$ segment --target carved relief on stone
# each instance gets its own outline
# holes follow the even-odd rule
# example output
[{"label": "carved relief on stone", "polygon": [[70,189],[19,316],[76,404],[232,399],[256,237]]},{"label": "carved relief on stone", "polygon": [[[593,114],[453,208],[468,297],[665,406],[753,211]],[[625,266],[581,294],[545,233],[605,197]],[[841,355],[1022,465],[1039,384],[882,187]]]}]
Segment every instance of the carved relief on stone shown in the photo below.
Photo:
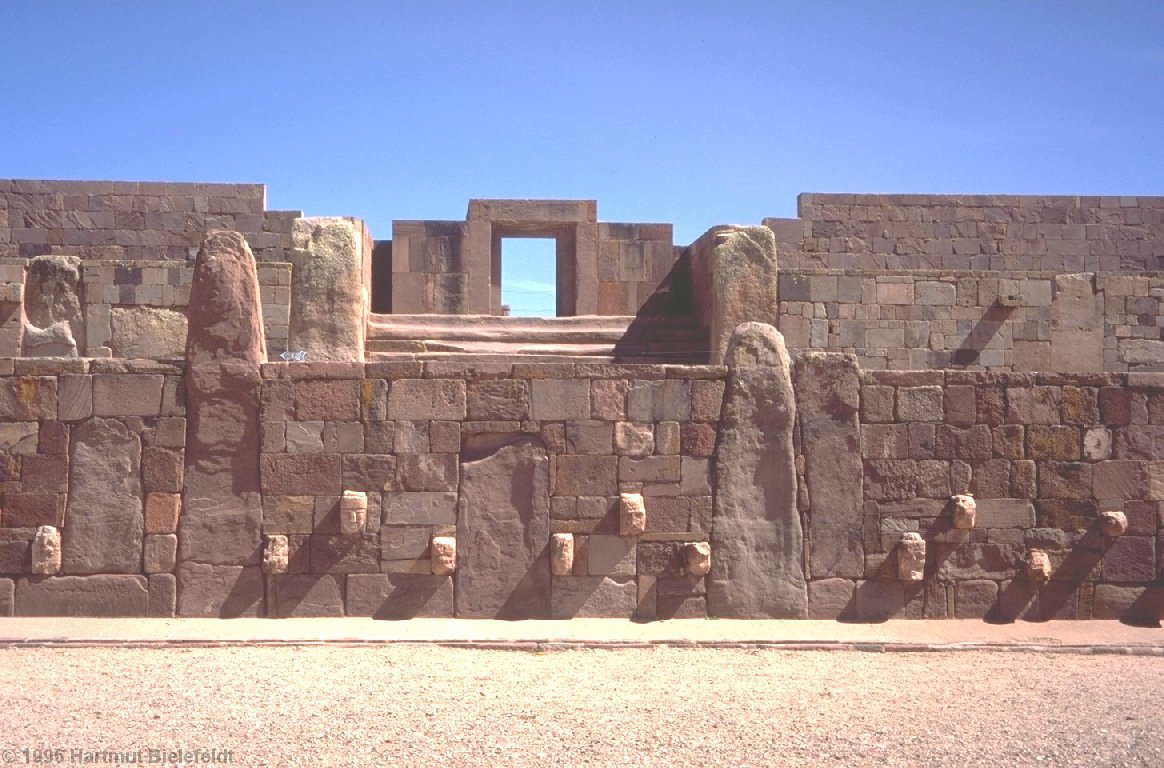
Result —
[{"label": "carved relief on stone", "polygon": [[1124,512],[1120,510],[1107,510],[1101,512],[1099,520],[1102,533],[1106,536],[1114,538],[1121,536],[1126,532],[1128,524],[1127,518]]},{"label": "carved relief on stone", "polygon": [[950,497],[953,525],[957,529],[967,530],[974,528],[976,517],[976,502],[971,494],[958,494]]},{"label": "carved relief on stone", "polygon": [[646,524],[646,517],[645,504],[642,494],[638,493],[620,493],[619,511],[620,535],[625,536],[638,536],[645,532]]},{"label": "carved relief on stone", "polygon": [[364,531],[367,520],[367,493],[358,491],[344,491],[340,501],[340,531],[342,535],[350,536],[359,534]]},{"label": "carved relief on stone", "polygon": [[78,289],[80,281],[80,261],[77,257],[58,254],[48,254],[35,257],[28,262],[24,300],[25,322],[23,344],[25,356],[50,357],[76,357],[83,340],[79,338],[84,328]]},{"label": "carved relief on stone", "polygon": [[1031,549],[1026,552],[1025,573],[1028,580],[1036,582],[1044,582],[1049,581],[1052,571],[1051,562],[1047,551],[1036,549]]},{"label": "carved relief on stone", "polygon": [[445,575],[452,574],[456,567],[456,538],[451,536],[434,536],[431,541],[431,570],[434,575]]},{"label": "carved relief on stone", "polygon": [[289,544],[287,535],[270,535],[265,538],[263,553],[262,569],[264,573],[272,575],[287,573],[289,564]]},{"label": "carved relief on stone", "polygon": [[924,577],[924,571],[926,555],[926,543],[919,533],[913,532],[902,533],[897,549],[899,579],[903,581],[922,581]]},{"label": "carved relief on stone", "polygon": [[43,525],[38,528],[33,541],[32,552],[32,573],[40,575],[51,575],[59,573],[61,566],[61,536],[58,528],[51,526]]},{"label": "carved relief on stone", "polygon": [[570,533],[556,533],[551,536],[551,565],[552,573],[557,576],[563,576],[570,575],[573,569],[575,547],[574,536]]},{"label": "carved relief on stone", "polygon": [[683,546],[686,575],[693,577],[701,577],[707,575],[710,570],[711,562],[711,548],[709,542],[689,542]]}]

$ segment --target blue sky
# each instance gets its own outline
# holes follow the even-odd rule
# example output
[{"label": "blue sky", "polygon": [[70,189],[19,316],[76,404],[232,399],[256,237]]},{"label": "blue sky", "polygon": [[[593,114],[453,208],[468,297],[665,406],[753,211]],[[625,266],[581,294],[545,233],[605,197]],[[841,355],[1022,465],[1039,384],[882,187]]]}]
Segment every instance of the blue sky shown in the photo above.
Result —
[{"label": "blue sky", "polygon": [[758,223],[764,216],[793,216],[799,192],[919,192],[1164,195],[1164,2],[1065,1],[657,2],[234,2],[6,0],[0,4],[0,59],[6,74],[0,124],[0,177],[266,182],[269,207],[302,209],[310,215],[359,215],[379,238],[388,238],[392,219],[462,219],[470,197],[596,198],[603,221],[674,221],[677,242],[686,243],[717,223]]}]

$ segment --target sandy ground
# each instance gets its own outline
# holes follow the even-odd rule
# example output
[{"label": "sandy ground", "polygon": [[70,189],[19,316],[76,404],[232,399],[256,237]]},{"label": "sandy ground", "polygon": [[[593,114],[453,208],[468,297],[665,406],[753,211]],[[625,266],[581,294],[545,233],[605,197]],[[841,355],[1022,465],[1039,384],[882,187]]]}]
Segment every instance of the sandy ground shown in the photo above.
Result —
[{"label": "sandy ground", "polygon": [[1164,688],[1164,658],[1000,652],[888,653],[688,649],[571,650],[542,653],[409,647],[299,647],[0,649],[0,765],[109,763],[118,757],[161,765],[212,759],[240,766],[603,766],[836,765],[841,766],[1164,765],[1164,731],[1158,709]]}]

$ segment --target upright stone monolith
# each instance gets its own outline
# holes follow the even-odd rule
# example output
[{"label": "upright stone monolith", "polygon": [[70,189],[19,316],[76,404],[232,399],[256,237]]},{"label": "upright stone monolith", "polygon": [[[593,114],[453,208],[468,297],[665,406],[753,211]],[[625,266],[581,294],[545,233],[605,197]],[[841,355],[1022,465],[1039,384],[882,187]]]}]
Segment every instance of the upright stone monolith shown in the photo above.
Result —
[{"label": "upright stone monolith", "polygon": [[24,300],[25,321],[23,336],[23,355],[31,357],[77,357],[79,346],[83,346],[84,324],[79,297],[80,261],[77,257],[58,254],[48,254],[35,257],[28,262]]},{"label": "upright stone monolith", "polygon": [[292,352],[306,351],[306,360],[359,361],[364,360],[364,345],[369,301],[364,283],[362,230],[354,220],[345,218],[304,218],[295,221],[292,261],[291,306],[288,347]]},{"label": "upright stone monolith", "polygon": [[[261,503],[259,479],[259,421],[260,367],[266,356],[259,290],[253,254],[239,233],[216,231],[207,234],[195,264],[191,291],[186,352],[188,415],[185,484],[179,530],[179,615],[222,615],[227,602],[229,616],[255,612],[262,599],[262,579],[247,577],[252,569],[257,575],[261,551]],[[186,594],[199,596],[197,600],[183,600]]]},{"label": "upright stone monolith", "polygon": [[760,323],[743,323],[734,332],[725,357],[729,370],[714,461],[715,475],[714,511],[710,538],[712,561],[707,588],[708,614],[713,616],[739,618],[807,618],[807,594],[803,561],[803,531],[797,507],[796,469],[792,435],[796,416],[789,357],[782,336],[774,327]]}]

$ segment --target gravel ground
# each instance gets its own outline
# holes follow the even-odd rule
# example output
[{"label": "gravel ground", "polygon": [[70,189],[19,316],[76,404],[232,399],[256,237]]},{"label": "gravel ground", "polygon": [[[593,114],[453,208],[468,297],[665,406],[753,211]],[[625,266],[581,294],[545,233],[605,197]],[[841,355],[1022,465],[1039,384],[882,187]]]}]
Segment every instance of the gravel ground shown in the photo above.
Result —
[{"label": "gravel ground", "polygon": [[572,650],[542,653],[408,647],[313,647],[184,649],[0,649],[0,759],[8,764],[73,764],[125,752],[162,765],[148,750],[231,750],[205,756],[244,766],[601,766],[835,765],[843,766],[1164,765],[1164,731],[1158,714],[1164,674],[1162,658],[990,652],[888,653],[684,649]]}]

